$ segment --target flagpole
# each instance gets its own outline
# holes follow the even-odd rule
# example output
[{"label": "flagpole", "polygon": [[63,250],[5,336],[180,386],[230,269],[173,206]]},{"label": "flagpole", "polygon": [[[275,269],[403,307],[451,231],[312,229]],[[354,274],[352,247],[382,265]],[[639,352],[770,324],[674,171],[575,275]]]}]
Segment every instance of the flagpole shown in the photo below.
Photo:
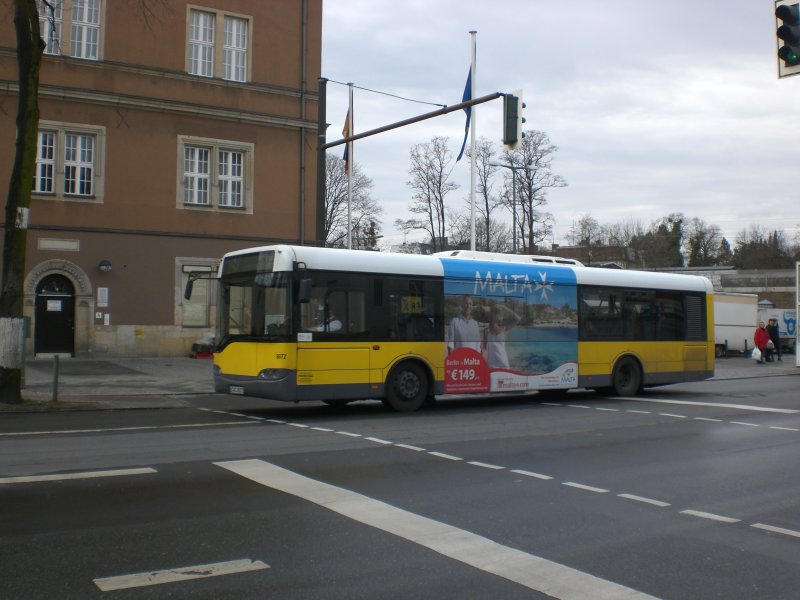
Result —
[{"label": "flagpole", "polygon": [[[470,152],[470,247],[472,251],[476,251],[475,228],[475,204],[476,170],[475,137],[476,133],[476,112],[477,106],[471,107]],[[471,38],[471,98],[476,98],[476,37],[477,31],[469,31]]]},{"label": "flagpole", "polygon": [[[347,142],[348,146],[347,190],[347,248],[352,250],[352,173],[354,169],[353,142]],[[348,135],[353,135],[354,131],[353,96],[353,83],[348,83],[348,108],[349,128]]]}]

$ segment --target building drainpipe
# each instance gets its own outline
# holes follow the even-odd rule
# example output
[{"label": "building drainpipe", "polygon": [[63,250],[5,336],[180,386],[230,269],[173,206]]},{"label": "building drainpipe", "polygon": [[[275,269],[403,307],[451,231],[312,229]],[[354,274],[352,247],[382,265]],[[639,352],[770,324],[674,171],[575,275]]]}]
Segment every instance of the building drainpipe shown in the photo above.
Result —
[{"label": "building drainpipe", "polygon": [[[300,178],[299,187],[299,245],[305,245],[306,193],[306,187],[305,183],[306,175],[306,159],[305,144],[306,132],[305,128],[301,126],[299,133],[300,170],[299,174]],[[308,6],[308,0],[303,0],[302,4],[301,25],[301,75],[300,98],[300,117],[303,122],[306,118],[307,52]]]}]

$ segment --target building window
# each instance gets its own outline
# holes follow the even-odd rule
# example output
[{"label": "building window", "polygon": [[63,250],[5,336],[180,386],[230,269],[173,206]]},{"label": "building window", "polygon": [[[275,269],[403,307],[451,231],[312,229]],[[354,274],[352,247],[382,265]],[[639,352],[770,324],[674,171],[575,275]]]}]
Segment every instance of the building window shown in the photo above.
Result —
[{"label": "building window", "polygon": [[190,9],[189,46],[189,73],[207,77],[213,77],[214,55],[214,40],[215,18],[213,14]]},{"label": "building window", "polygon": [[68,47],[70,57],[99,61],[101,52],[101,17],[106,0],[47,0],[37,0],[41,35],[46,44],[45,54],[62,55]]},{"label": "building window", "polygon": [[55,157],[55,143],[56,133],[48,131],[39,131],[37,158],[33,188],[33,192],[48,193],[54,193]]},{"label": "building window", "polygon": [[[213,300],[215,293],[214,276],[218,263],[216,259],[199,259],[177,258],[177,283],[176,296],[180,309],[180,320],[179,324],[183,327],[208,327],[212,325],[211,320],[214,305]],[[190,298],[186,299],[184,294],[190,273],[200,274],[200,278],[194,281]]]},{"label": "building window", "polygon": [[234,81],[238,81],[242,82],[246,81],[247,63],[247,21],[244,19],[224,16],[224,32],[225,36],[224,43],[224,79]]},{"label": "building window", "polygon": [[[221,76],[225,80],[241,82],[248,81],[250,45],[250,32],[251,18],[208,10],[189,8],[187,34],[188,43],[187,52],[187,70],[189,74],[207,77]],[[221,38],[216,34],[221,31]]]},{"label": "building window", "polygon": [[252,177],[253,145],[222,140],[213,140],[184,136],[179,138],[179,149],[182,168],[179,173],[179,205],[185,208],[200,207],[226,210],[233,209],[252,213]]},{"label": "building window", "polygon": [[79,199],[102,200],[102,179],[99,175],[99,159],[102,149],[106,131],[101,127],[47,122],[41,121],[39,133],[36,164],[33,185],[33,193],[63,199]]},{"label": "building window", "polygon": [[63,14],[63,0],[50,0],[48,5],[42,0],[37,0],[39,18],[40,32],[42,39],[46,42],[45,54],[59,55],[61,52],[61,37]]}]

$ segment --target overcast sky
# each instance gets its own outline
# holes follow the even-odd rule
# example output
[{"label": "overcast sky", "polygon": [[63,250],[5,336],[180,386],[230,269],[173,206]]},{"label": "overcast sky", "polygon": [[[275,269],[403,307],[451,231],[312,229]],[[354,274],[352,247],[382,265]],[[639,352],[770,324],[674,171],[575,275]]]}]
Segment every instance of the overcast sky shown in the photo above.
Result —
[{"label": "overcast sky", "polygon": [[[470,30],[477,31],[477,96],[520,89],[524,90],[526,128],[544,131],[559,148],[551,166],[569,185],[549,192],[547,209],[555,216],[555,243],[563,243],[573,221],[588,212],[603,225],[631,218],[646,224],[675,211],[720,226],[733,245],[738,232],[754,224],[784,230],[791,239],[800,233],[800,102],[800,76],[777,79],[774,0],[670,0],[666,2],[623,0],[329,0],[324,1],[322,75],[332,80],[328,87],[328,142],[340,139],[347,107],[347,87],[339,82],[426,102],[452,105],[460,102],[470,63]],[[455,156],[463,139],[464,113],[460,111],[356,142],[355,162],[374,183],[372,194],[384,208],[383,228],[387,241],[403,241],[393,225],[396,218],[408,218],[411,193],[407,186],[410,146],[445,135]],[[437,109],[429,106],[356,89],[354,95],[356,133]],[[502,103],[498,100],[477,106],[477,135],[500,143]],[[460,188],[447,197],[447,206],[468,210],[470,163],[462,158],[452,173]]]}]

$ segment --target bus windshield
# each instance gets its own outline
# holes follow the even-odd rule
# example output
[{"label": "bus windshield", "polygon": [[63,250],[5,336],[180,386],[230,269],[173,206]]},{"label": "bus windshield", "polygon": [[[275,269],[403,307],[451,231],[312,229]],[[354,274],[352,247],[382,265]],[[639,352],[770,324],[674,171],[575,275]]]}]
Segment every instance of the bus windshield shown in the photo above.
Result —
[{"label": "bus windshield", "polygon": [[258,262],[258,268],[247,268],[241,269],[231,268],[239,265],[224,264],[219,284],[218,312],[217,325],[217,346],[221,348],[234,340],[251,340],[255,341],[285,339],[291,330],[290,287],[290,277],[288,273],[266,271],[263,257]]}]

